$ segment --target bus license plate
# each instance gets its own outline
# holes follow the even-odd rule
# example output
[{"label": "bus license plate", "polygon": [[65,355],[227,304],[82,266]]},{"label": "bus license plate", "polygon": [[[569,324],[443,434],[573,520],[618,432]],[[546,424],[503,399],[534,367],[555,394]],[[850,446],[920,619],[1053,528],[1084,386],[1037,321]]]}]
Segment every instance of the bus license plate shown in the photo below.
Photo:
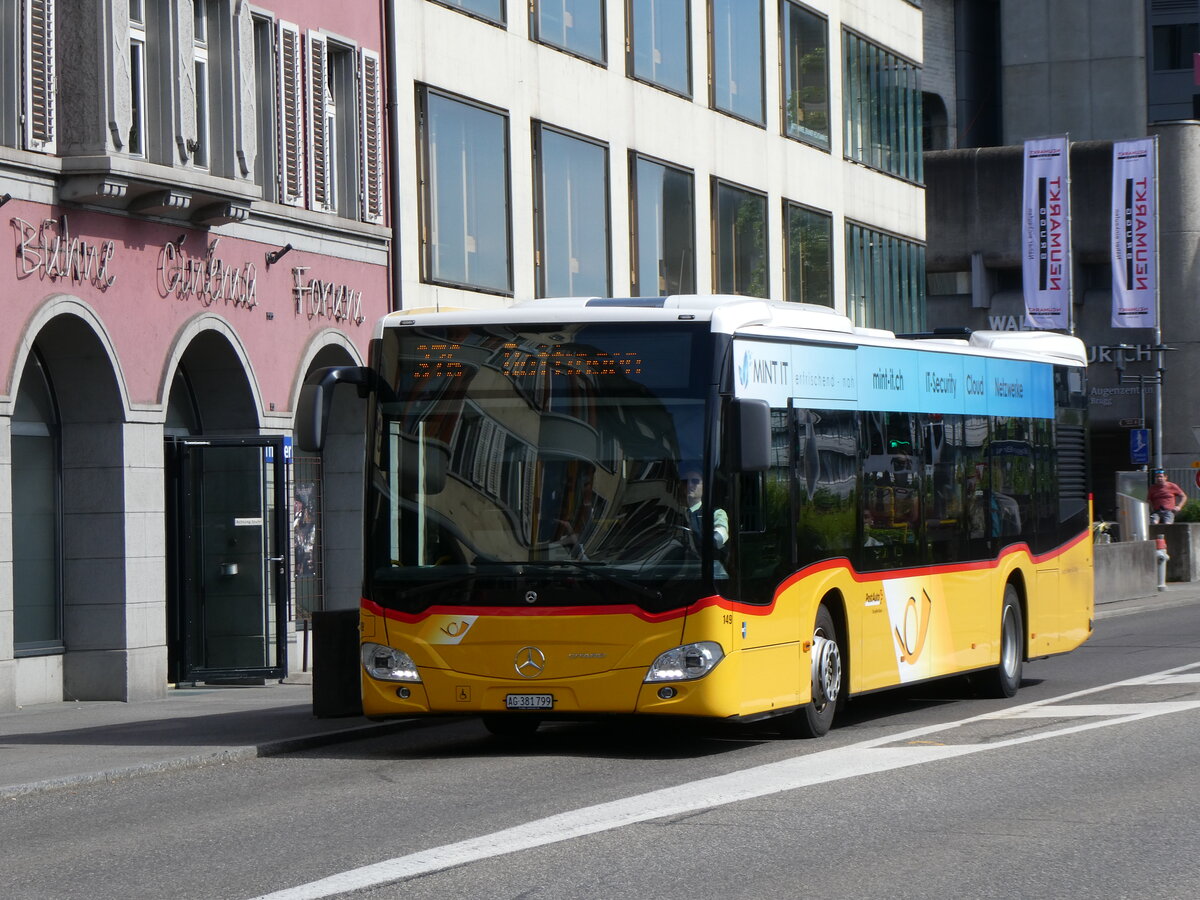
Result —
[{"label": "bus license plate", "polygon": [[508,694],[506,698],[506,708],[510,709],[531,710],[546,710],[553,709],[554,699],[552,694]]}]

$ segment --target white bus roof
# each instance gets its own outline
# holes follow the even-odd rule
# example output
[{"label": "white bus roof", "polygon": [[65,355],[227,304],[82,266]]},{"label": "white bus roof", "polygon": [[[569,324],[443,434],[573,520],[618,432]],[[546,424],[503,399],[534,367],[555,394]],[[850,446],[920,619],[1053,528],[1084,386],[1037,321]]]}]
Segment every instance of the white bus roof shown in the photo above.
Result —
[{"label": "white bus roof", "polygon": [[1087,363],[1086,347],[1079,338],[1055,332],[1033,331],[978,331],[960,336],[942,335],[903,338],[888,330],[855,326],[849,318],[828,307],[799,303],[785,303],[732,295],[675,295],[649,298],[552,298],[522,301],[510,305],[485,308],[408,309],[387,314],[376,326],[375,337],[381,336],[383,328],[419,324],[431,326],[542,323],[549,320],[611,322],[709,321],[714,332],[742,336],[774,337],[862,345],[921,347],[930,351],[961,352],[1056,361],[1083,366]]}]

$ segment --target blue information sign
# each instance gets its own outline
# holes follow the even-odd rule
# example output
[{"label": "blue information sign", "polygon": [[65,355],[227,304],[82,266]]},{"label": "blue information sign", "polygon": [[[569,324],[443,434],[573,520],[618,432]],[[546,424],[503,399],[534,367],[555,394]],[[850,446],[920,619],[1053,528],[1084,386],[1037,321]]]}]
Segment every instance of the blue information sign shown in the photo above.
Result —
[{"label": "blue information sign", "polygon": [[1131,464],[1140,465],[1145,465],[1149,463],[1149,450],[1150,438],[1148,429],[1132,429],[1130,433],[1130,454]]}]

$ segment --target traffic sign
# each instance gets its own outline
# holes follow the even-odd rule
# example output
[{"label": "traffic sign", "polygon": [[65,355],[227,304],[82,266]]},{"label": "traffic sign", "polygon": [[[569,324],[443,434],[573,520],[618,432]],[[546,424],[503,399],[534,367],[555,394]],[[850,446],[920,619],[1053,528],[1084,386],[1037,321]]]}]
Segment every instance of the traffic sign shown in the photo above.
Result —
[{"label": "traffic sign", "polygon": [[1131,464],[1138,465],[1145,465],[1149,463],[1149,445],[1150,441],[1149,430],[1144,428],[1130,430],[1130,456]]}]

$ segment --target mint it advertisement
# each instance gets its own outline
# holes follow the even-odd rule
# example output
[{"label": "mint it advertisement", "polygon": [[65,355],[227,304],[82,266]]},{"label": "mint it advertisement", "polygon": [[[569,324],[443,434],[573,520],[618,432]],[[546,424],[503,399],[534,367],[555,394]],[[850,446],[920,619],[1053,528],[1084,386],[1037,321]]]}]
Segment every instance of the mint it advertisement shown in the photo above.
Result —
[{"label": "mint it advertisement", "polygon": [[766,400],[773,408],[786,408],[791,400],[796,407],[1052,418],[1054,414],[1052,367],[1048,364],[988,357],[880,347],[839,347],[803,345],[734,339],[735,396]]}]

